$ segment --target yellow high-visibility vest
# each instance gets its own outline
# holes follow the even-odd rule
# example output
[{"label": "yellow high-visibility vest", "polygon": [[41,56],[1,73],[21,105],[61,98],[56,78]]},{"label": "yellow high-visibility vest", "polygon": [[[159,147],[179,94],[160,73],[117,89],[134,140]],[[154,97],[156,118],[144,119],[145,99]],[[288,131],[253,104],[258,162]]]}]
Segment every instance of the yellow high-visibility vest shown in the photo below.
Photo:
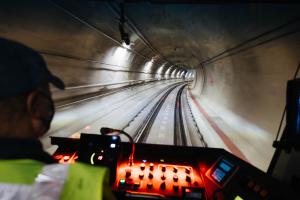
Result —
[{"label": "yellow high-visibility vest", "polygon": [[54,200],[58,199],[63,200],[90,200],[115,199],[109,186],[109,170],[104,167],[98,167],[87,165],[81,163],[69,164],[50,164],[46,165],[41,162],[29,159],[20,159],[16,160],[0,160],[0,200],[10,200],[14,199],[23,200],[47,200]]}]

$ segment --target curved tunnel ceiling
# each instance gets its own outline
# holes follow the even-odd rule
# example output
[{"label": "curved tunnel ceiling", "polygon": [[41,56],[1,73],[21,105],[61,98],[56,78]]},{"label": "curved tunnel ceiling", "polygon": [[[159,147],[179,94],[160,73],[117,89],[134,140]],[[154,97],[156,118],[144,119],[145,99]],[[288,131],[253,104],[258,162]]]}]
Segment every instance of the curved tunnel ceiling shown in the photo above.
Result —
[{"label": "curved tunnel ceiling", "polygon": [[[235,5],[223,4],[153,4],[146,2],[140,3],[125,3],[125,14],[127,21],[125,29],[130,33],[132,43],[129,48],[136,55],[133,59],[133,68],[139,68],[141,64],[155,58],[156,62],[152,70],[157,70],[162,64],[166,63],[170,66],[174,65],[182,69],[197,68],[212,58],[229,49],[254,38],[265,32],[296,19],[298,15],[298,6],[270,4],[239,4]],[[39,25],[39,32],[41,24],[45,24],[44,30],[41,34],[49,40],[44,42],[31,41],[31,43],[46,54],[54,54],[82,59],[94,60],[103,55],[103,50],[116,45],[122,46],[118,25],[120,16],[118,4],[104,1],[82,1],[54,0],[43,4],[36,1],[29,3],[18,3],[15,7],[22,7],[23,12],[28,9],[36,13],[26,14],[27,19],[20,19],[24,13],[20,12],[18,20],[24,21],[24,27],[30,20]],[[97,32],[106,38],[105,42],[96,36]],[[8,13],[13,10],[7,9],[3,14]],[[9,22],[16,21],[12,17]],[[56,16],[50,20],[49,16]],[[51,28],[55,23],[55,29]],[[42,16],[36,18],[37,14]],[[94,30],[93,34],[88,32]],[[85,38],[83,42],[80,38]],[[73,43],[76,39],[77,43]]]},{"label": "curved tunnel ceiling", "polygon": [[128,23],[133,24],[150,44],[168,60],[173,63],[179,65],[184,65],[192,68],[196,68],[206,61],[222,52],[251,39],[256,37],[265,32],[298,18],[299,7],[281,4],[280,5],[272,4],[267,5],[247,4],[226,5],[210,4],[169,4],[127,3],[125,6],[125,12],[128,17]]}]

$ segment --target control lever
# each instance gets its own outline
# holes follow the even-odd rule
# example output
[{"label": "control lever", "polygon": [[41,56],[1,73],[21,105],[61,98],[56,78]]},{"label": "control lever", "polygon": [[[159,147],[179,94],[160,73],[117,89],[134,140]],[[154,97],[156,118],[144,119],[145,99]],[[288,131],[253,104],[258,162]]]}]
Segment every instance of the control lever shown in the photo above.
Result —
[{"label": "control lever", "polygon": [[129,166],[132,166],[133,164],[135,149],[135,144],[132,137],[127,133],[122,130],[114,129],[106,127],[102,127],[100,130],[100,133],[103,135],[118,135],[122,134],[126,136],[129,140],[132,146],[131,153],[129,157]]}]

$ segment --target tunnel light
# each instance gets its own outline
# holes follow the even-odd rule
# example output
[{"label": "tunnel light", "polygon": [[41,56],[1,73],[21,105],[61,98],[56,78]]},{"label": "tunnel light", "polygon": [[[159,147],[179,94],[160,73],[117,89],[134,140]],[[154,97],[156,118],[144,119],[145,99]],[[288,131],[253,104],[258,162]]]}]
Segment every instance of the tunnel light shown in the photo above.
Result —
[{"label": "tunnel light", "polygon": [[171,77],[174,78],[176,78],[176,74],[178,71],[179,70],[175,68],[171,73]]},{"label": "tunnel light", "polygon": [[188,70],[184,72],[186,73],[182,75],[186,78],[184,79],[193,79],[194,77],[193,76],[195,72],[195,70]]},{"label": "tunnel light", "polygon": [[156,73],[156,78],[160,79],[161,77],[162,79],[163,74],[162,73],[164,69],[165,65],[164,63],[163,65],[161,65],[158,69]]},{"label": "tunnel light", "polygon": [[182,78],[184,77],[185,73],[185,71],[183,71],[181,72],[179,77]]},{"label": "tunnel light", "polygon": [[191,76],[191,72],[187,72],[185,75],[185,79],[189,79]]},{"label": "tunnel light", "polygon": [[126,65],[126,64],[128,60],[129,55],[130,55],[127,49],[123,47],[117,47],[114,52],[112,57],[111,58],[112,62],[117,62],[117,65]]},{"label": "tunnel light", "polygon": [[157,74],[161,74],[164,68],[165,64],[162,64],[164,65],[160,66],[158,70],[157,69]]},{"label": "tunnel light", "polygon": [[151,72],[151,69],[153,65],[154,59],[153,61],[153,57],[150,61],[146,62],[146,64],[144,66],[144,71],[147,73]]},{"label": "tunnel light", "polygon": [[171,76],[171,71],[173,68],[173,66],[171,66],[166,70],[165,74],[165,78],[170,78]]},{"label": "tunnel light", "polygon": [[172,67],[173,66],[169,67],[165,73],[165,75],[170,75],[170,74]]},{"label": "tunnel light", "polygon": [[113,57],[121,59],[125,57],[127,54],[127,50],[125,48],[121,47],[117,47],[114,53]]},{"label": "tunnel light", "polygon": [[176,78],[180,78],[180,76],[182,72],[180,69],[176,74]]}]

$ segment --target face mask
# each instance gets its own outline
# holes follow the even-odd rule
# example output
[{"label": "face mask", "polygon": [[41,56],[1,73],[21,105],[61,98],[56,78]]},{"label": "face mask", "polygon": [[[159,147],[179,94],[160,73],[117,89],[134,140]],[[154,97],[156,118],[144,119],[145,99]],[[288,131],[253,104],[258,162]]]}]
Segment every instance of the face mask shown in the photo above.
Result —
[{"label": "face mask", "polygon": [[54,104],[52,98],[48,95],[43,92],[38,92],[45,98],[46,98],[49,103],[47,103],[47,114],[42,115],[44,116],[39,117],[39,118],[42,122],[46,129],[46,131],[48,131],[50,127],[51,122],[54,116],[55,111],[54,107]]}]

